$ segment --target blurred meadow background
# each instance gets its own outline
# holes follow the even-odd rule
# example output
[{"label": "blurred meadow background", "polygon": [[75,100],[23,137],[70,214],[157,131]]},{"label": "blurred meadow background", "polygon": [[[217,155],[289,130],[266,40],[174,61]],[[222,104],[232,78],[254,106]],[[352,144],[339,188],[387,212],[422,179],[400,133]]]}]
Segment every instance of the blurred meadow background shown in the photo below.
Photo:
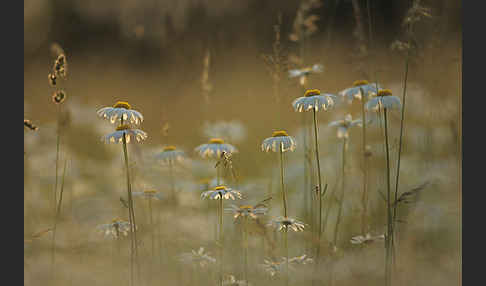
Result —
[{"label": "blurred meadow background", "polygon": [[[462,50],[461,1],[311,0],[272,1],[184,0],[176,1],[134,0],[24,0],[24,119],[24,176],[24,285],[446,285],[461,285],[461,118]],[[363,146],[363,124],[342,129],[328,125],[350,114],[354,120],[363,118],[362,96],[349,102],[341,93],[359,79],[378,84],[401,100],[401,109],[390,108],[385,126],[383,110],[366,109],[366,138]],[[123,100],[143,115],[143,123],[129,127],[146,131],[147,139],[128,142],[125,158],[123,144],[107,144],[100,139],[114,132],[120,122],[113,123],[98,116],[97,110]],[[309,89],[320,89],[321,95],[332,94],[332,108],[315,112],[297,112],[291,104]],[[262,152],[263,140],[284,129],[296,142],[283,156],[283,166],[278,152]],[[217,138],[237,148],[236,152],[205,158],[194,149]],[[269,224],[285,210],[295,219],[305,224],[303,231],[280,230]],[[204,191],[218,192],[218,184],[240,192],[241,198],[223,200],[222,223],[220,201],[201,197]],[[127,191],[127,164],[137,232],[130,226],[130,198]],[[315,138],[318,144],[321,189],[318,184]],[[164,160],[173,147],[185,153]],[[393,228],[388,224],[388,210],[394,210]],[[390,176],[391,197],[387,200],[387,172]],[[282,203],[282,183],[286,194],[286,208]],[[389,250],[393,259],[389,266],[386,255]],[[346,129],[347,137],[337,135]]]}]

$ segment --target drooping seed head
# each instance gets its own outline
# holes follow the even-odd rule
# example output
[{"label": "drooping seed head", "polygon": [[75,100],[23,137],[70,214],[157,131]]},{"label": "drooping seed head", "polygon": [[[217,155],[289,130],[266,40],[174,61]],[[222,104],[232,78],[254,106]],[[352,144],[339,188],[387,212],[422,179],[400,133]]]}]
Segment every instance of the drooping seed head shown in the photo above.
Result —
[{"label": "drooping seed head", "polygon": [[52,99],[54,103],[59,104],[63,102],[64,102],[65,98],[66,98],[66,94],[64,90],[58,90],[52,95]]},{"label": "drooping seed head", "polygon": [[304,96],[307,97],[318,95],[320,95],[320,90],[318,89],[309,89],[308,91],[307,89]]},{"label": "drooping seed head", "polygon": [[54,87],[55,86],[57,85],[57,75],[56,77],[55,73],[49,73],[48,76],[48,80],[50,85]]}]

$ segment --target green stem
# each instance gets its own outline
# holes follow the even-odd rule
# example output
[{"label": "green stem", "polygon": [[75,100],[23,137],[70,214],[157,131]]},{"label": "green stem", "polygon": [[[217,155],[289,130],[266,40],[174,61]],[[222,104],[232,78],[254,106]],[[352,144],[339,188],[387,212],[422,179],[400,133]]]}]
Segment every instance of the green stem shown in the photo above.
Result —
[{"label": "green stem", "polygon": [[361,87],[360,90],[361,96],[362,128],[362,140],[363,166],[363,184],[362,205],[363,209],[362,218],[362,222],[361,232],[364,236],[367,231],[367,223],[366,221],[368,200],[367,185],[368,171],[366,151],[366,116],[365,109],[366,97]]},{"label": "green stem", "polygon": [[131,241],[131,261],[130,265],[131,281],[131,285],[133,285],[133,265],[134,255],[137,262],[137,269],[139,274],[138,255],[138,250],[136,233],[137,231],[134,212],[132,195],[129,170],[128,157],[126,138],[126,134],[124,133],[122,138],[123,144],[123,149],[125,161],[126,174],[127,180],[127,192],[129,207],[129,217],[133,238]]},{"label": "green stem", "polygon": [[288,228],[284,228],[284,239],[285,255],[286,259],[285,270],[285,285],[288,286],[289,284],[289,280],[288,263],[288,256],[289,258],[288,251]]},{"label": "green stem", "polygon": [[248,277],[248,240],[247,225],[248,221],[247,220],[247,216],[244,216],[244,227],[243,231],[244,241],[244,278],[247,286],[248,284],[249,286]]},{"label": "green stem", "polygon": [[[407,53],[405,64],[404,88],[403,91],[403,101],[401,113],[400,129],[399,146],[397,162],[396,178],[395,185],[395,189],[394,202],[396,202],[398,198],[399,177],[400,171],[401,155],[402,149],[404,122],[405,109],[406,97],[407,83],[409,67],[409,56],[410,52],[408,50]],[[395,230],[395,226],[397,215],[397,208],[398,204],[395,204],[393,210],[393,217],[392,222],[393,226],[393,230]],[[393,259],[395,259],[395,239],[393,235],[391,242],[393,251]],[[409,43],[410,45],[410,40]]]},{"label": "green stem", "polygon": [[223,285],[223,200],[222,196],[220,196],[219,201],[219,244],[220,251],[219,270],[219,281],[221,286]]},{"label": "green stem", "polygon": [[343,138],[342,160],[342,168],[341,189],[341,197],[339,203],[338,217],[337,218],[335,229],[333,242],[335,247],[337,244],[338,232],[342,214],[342,209],[344,201],[345,185],[345,163],[346,163],[345,159],[345,155],[346,145],[347,142],[346,138]]},{"label": "green stem", "polygon": [[173,170],[173,163],[171,159],[169,159],[169,168],[170,184],[172,199],[174,203],[177,201],[176,198],[175,188],[175,184]]},{"label": "green stem", "polygon": [[55,259],[56,247],[55,240],[56,242],[56,237],[57,225],[61,210],[62,200],[63,197],[64,183],[65,176],[67,163],[67,158],[64,163],[63,172],[61,182],[60,197],[59,202],[57,206],[56,211],[54,222],[53,231],[52,242],[51,263],[51,279],[53,279],[54,271]]},{"label": "green stem", "polygon": [[61,112],[61,106],[62,105],[58,104],[57,113],[58,120],[57,121],[57,133],[56,152],[56,156],[55,173],[56,171],[55,178],[54,201],[53,206],[54,204],[54,216],[56,213],[57,197],[58,177],[59,154],[60,152],[60,140]]},{"label": "green stem", "polygon": [[281,186],[283,201],[284,213],[284,217],[287,217],[287,204],[286,195],[284,187],[284,180],[283,161],[283,146],[281,143],[280,148],[280,157],[281,181]]},{"label": "green stem", "polygon": [[391,285],[391,246],[392,248],[391,242],[391,238],[393,235],[393,227],[391,209],[390,195],[391,191],[390,186],[390,175],[389,152],[388,134],[387,123],[387,110],[388,109],[384,108],[384,119],[385,139],[386,161],[386,167],[387,189],[387,234],[385,239],[386,254],[385,277],[385,285],[387,286]]}]

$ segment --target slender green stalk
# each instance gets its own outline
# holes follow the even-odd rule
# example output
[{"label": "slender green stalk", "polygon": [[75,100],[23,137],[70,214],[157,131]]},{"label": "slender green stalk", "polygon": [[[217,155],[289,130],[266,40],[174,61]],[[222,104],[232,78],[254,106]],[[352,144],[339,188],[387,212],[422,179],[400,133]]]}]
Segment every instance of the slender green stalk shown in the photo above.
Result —
[{"label": "slender green stalk", "polygon": [[316,111],[317,110],[313,109],[313,115],[315,146],[315,150],[317,166],[318,184],[318,190],[317,194],[319,203],[319,212],[318,219],[319,217],[318,230],[318,235],[316,255],[316,260],[314,278],[317,273],[319,267],[320,261],[320,251],[322,231],[322,198],[325,192],[323,192],[322,188],[322,184],[320,164],[319,156],[318,143],[318,135],[317,124]]},{"label": "slender green stalk", "polygon": [[[402,150],[403,134],[405,114],[406,93],[407,87],[407,83],[409,67],[409,62],[410,52],[408,49],[405,61],[405,72],[403,85],[404,85],[402,98],[402,105],[400,127],[399,148],[398,152],[397,165],[395,186],[395,190],[394,201],[396,202],[398,198],[399,176],[400,172],[401,154]],[[398,204],[395,204],[393,208],[393,217],[392,222],[393,226],[393,230],[395,230],[395,226],[397,215],[397,208]],[[391,241],[393,254],[392,256],[394,260],[396,256],[395,241],[395,234],[392,235]],[[410,44],[410,41],[407,43]],[[393,262],[395,263],[395,259]]]},{"label": "slender green stalk", "polygon": [[247,286],[248,284],[249,286],[248,277],[248,235],[247,230],[248,232],[248,225],[247,227],[248,221],[247,216],[244,216],[243,236],[244,250],[244,278]]},{"label": "slender green stalk", "polygon": [[149,209],[150,223],[151,241],[151,272],[153,267],[154,262],[155,248],[154,225],[153,222],[152,199],[151,196],[150,198],[149,196],[148,203]]},{"label": "slender green stalk", "polygon": [[362,205],[363,209],[362,218],[362,223],[361,232],[364,236],[367,232],[367,223],[366,221],[367,217],[368,195],[367,191],[368,169],[366,151],[366,113],[365,111],[366,97],[362,88],[360,88],[361,98],[362,125],[362,150],[363,156],[362,154],[363,164],[363,184]]},{"label": "slender green stalk", "polygon": [[288,228],[285,228],[284,231],[284,239],[285,255],[286,259],[285,270],[285,285],[288,286],[289,284],[289,279],[288,262],[289,257],[288,252]]},{"label": "slender green stalk", "polygon": [[122,138],[123,144],[123,149],[125,161],[126,174],[127,180],[127,190],[129,209],[129,217],[133,238],[131,241],[131,254],[130,273],[131,273],[130,277],[131,285],[133,286],[133,265],[134,257],[135,255],[135,260],[137,264],[137,269],[138,277],[140,277],[140,268],[138,262],[138,255],[137,230],[134,212],[132,195],[130,177],[128,160],[128,156],[126,138],[126,134],[124,134]]},{"label": "slender green stalk", "polygon": [[287,217],[287,204],[286,193],[284,187],[284,180],[283,161],[283,147],[281,143],[280,150],[280,157],[281,181],[281,186],[283,201],[284,213],[284,217]]},{"label": "slender green stalk", "polygon": [[223,200],[222,196],[220,196],[219,201],[219,246],[220,250],[219,269],[219,281],[221,286],[223,285]]},{"label": "slender green stalk", "polygon": [[56,250],[56,243],[55,245],[56,237],[57,225],[61,209],[63,195],[65,176],[67,164],[67,158],[64,163],[63,172],[61,180],[61,185],[59,202],[57,206],[56,211],[54,222],[53,231],[52,241],[51,260],[51,279],[55,278],[54,277],[55,256]]},{"label": "slender green stalk", "polygon": [[387,189],[387,234],[385,238],[386,255],[385,276],[385,285],[387,286],[391,285],[391,264],[392,254],[391,249],[392,245],[391,243],[391,239],[393,235],[393,228],[391,208],[391,204],[390,200],[391,198],[390,175],[389,152],[388,134],[387,123],[387,110],[388,109],[384,108],[384,119],[385,139],[386,161],[386,167]]},{"label": "slender green stalk", "polygon": [[345,185],[345,162],[346,164],[345,158],[345,154],[347,141],[346,138],[343,138],[342,160],[341,191],[341,197],[339,203],[338,215],[335,227],[334,237],[333,242],[335,247],[337,244],[338,232],[342,214],[342,208],[344,203]]},{"label": "slender green stalk", "polygon": [[176,200],[175,185],[173,169],[173,163],[171,159],[169,159],[169,174],[171,193],[173,202],[176,203],[177,199]]},{"label": "slender green stalk", "polygon": [[54,198],[53,204],[54,210],[54,215],[56,215],[57,202],[57,198],[58,178],[58,167],[59,163],[60,143],[60,138],[61,114],[61,104],[57,104],[58,108],[57,109],[57,118],[58,116],[57,125],[57,131],[56,150],[56,154],[55,175],[55,179]]}]

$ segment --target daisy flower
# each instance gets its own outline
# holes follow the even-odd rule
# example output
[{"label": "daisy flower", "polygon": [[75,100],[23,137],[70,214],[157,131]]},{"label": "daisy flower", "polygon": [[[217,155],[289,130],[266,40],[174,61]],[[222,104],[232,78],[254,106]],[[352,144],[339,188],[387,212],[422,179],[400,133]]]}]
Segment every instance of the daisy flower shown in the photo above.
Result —
[{"label": "daisy flower", "polygon": [[115,132],[109,134],[102,137],[101,140],[106,143],[123,143],[123,135],[125,135],[126,141],[126,143],[130,143],[133,140],[137,140],[135,141],[140,142],[144,140],[148,137],[147,133],[141,130],[137,129],[133,129],[128,125],[124,124],[117,127]]},{"label": "daisy flower", "polygon": [[240,217],[249,217],[255,219],[256,219],[258,215],[264,215],[267,211],[268,209],[264,207],[254,207],[250,205],[243,205],[241,206],[231,205],[230,208],[226,208],[225,211],[231,213],[233,213],[234,217],[234,219],[238,219]]},{"label": "daisy flower", "polygon": [[341,139],[342,138],[348,138],[349,136],[348,130],[350,127],[357,126],[362,126],[362,120],[360,119],[353,120],[351,115],[347,114],[344,119],[345,120],[339,120],[333,121],[329,123],[329,126],[337,127],[337,137]]},{"label": "daisy flower", "polygon": [[274,152],[279,152],[280,150],[283,152],[289,151],[294,151],[296,147],[296,143],[294,138],[288,135],[286,131],[277,131],[273,132],[272,137],[266,138],[261,145],[262,151],[268,152],[271,150]]},{"label": "daisy flower", "polygon": [[401,102],[399,98],[399,97],[392,95],[392,93],[390,89],[380,89],[382,90],[378,90],[378,92],[376,96],[369,100],[366,104],[366,109],[369,110],[377,111],[379,108],[384,109],[384,108],[389,109],[395,109],[400,110],[401,108]]},{"label": "daisy flower", "polygon": [[224,142],[224,140],[219,138],[212,138],[208,143],[200,145],[194,149],[202,158],[218,158],[220,157],[222,152],[234,153],[239,151],[236,148],[230,144]]},{"label": "daisy flower", "polygon": [[217,199],[230,199],[235,200],[235,198],[239,198],[240,199],[242,198],[242,194],[238,191],[232,189],[225,186],[218,186],[214,188],[214,189],[203,192],[201,195],[202,198]]},{"label": "daisy flower", "polygon": [[310,89],[305,92],[304,96],[296,99],[292,102],[292,107],[293,105],[295,111],[300,112],[313,110],[316,111],[323,110],[327,110],[333,108],[336,99],[336,95],[325,93],[321,95],[320,90],[316,89]]},{"label": "daisy flower", "polygon": [[200,266],[201,268],[205,268],[207,266],[216,262],[216,259],[210,256],[208,252],[204,252],[204,247],[200,247],[198,251],[192,250],[191,251],[191,252],[181,254],[179,257],[179,260],[184,263],[191,264],[193,263]]},{"label": "daisy flower", "polygon": [[305,224],[302,222],[292,218],[281,216],[271,220],[267,225],[270,226],[272,225],[276,227],[278,231],[291,229],[292,230],[296,232],[304,230]]},{"label": "daisy flower", "polygon": [[120,121],[122,123],[128,121],[129,123],[138,125],[143,121],[143,117],[141,113],[135,110],[131,109],[131,105],[128,102],[118,101],[111,107],[104,107],[97,111],[98,116],[104,119],[108,119],[113,125],[116,121]]},{"label": "daisy flower", "polygon": [[114,239],[118,239],[122,235],[126,237],[131,230],[130,222],[124,221],[118,218],[114,218],[111,223],[98,225],[97,230],[105,235],[105,237],[111,237]]},{"label": "daisy flower", "polygon": [[377,90],[381,89],[381,86],[376,83],[369,83],[368,81],[364,80],[359,80],[354,82],[352,87],[344,89],[338,93],[340,95],[346,99],[347,99],[348,103],[350,103],[355,99],[362,100],[364,94],[364,97],[365,101],[369,99],[372,95],[377,93]]}]

